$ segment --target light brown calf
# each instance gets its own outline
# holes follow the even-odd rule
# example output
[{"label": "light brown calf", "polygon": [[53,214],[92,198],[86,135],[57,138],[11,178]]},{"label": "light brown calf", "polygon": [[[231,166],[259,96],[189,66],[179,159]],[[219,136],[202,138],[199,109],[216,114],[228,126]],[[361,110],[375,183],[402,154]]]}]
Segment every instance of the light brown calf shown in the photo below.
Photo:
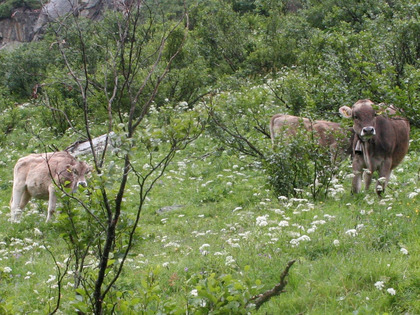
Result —
[{"label": "light brown calf", "polygon": [[31,198],[48,200],[48,212],[46,221],[49,221],[56,208],[56,199],[55,190],[57,186],[68,188],[73,193],[79,185],[86,186],[85,174],[90,171],[90,167],[84,162],[79,161],[67,152],[61,151],[59,152],[36,154],[32,154],[19,159],[14,168],[13,190],[10,204],[11,210],[11,219],[15,222],[19,221],[24,208]]}]

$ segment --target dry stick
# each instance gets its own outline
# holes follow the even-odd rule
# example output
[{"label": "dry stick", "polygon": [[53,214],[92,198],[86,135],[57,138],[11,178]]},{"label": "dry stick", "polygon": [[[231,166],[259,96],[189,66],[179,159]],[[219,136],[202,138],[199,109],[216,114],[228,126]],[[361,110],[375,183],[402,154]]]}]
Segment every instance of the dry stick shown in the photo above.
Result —
[{"label": "dry stick", "polygon": [[263,304],[268,301],[273,297],[285,292],[283,289],[287,285],[288,281],[284,279],[287,277],[289,270],[291,267],[296,261],[297,260],[293,260],[289,261],[285,269],[282,273],[280,277],[280,282],[274,286],[275,287],[261,294],[254,296],[249,300],[251,301],[255,301],[254,303],[256,306],[257,311],[262,305]]}]

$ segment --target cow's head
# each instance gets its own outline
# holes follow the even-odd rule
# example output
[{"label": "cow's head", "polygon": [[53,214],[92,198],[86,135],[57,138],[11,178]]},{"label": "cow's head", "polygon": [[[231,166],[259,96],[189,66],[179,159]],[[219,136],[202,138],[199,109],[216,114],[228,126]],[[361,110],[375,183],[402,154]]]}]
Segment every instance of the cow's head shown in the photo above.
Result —
[{"label": "cow's head", "polygon": [[86,175],[91,171],[91,167],[86,163],[82,161],[78,161],[74,164],[68,164],[64,172],[61,173],[61,181],[66,188],[71,188],[72,193],[76,191],[79,185],[85,187],[87,186]]},{"label": "cow's head", "polygon": [[87,185],[87,182],[85,176],[87,174],[91,171],[91,167],[86,163],[82,161],[76,164],[73,170],[77,179],[77,183],[76,187],[80,185],[84,187],[88,186]]},{"label": "cow's head", "polygon": [[352,108],[347,107],[349,106],[344,106],[339,109],[340,114],[347,118],[352,118],[354,122],[353,128],[355,132],[362,141],[368,140],[376,134],[376,112],[372,105],[374,105],[373,101],[367,100],[360,100],[355,103]]}]

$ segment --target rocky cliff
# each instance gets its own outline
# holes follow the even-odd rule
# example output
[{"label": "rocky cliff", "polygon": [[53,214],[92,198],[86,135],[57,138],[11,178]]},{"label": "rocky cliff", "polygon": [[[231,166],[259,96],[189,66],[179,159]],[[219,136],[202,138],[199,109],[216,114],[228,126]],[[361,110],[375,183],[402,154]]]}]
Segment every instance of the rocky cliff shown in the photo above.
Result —
[{"label": "rocky cliff", "polygon": [[109,8],[116,8],[124,1],[108,0],[51,0],[46,2],[42,9],[36,10],[31,10],[19,8],[15,9],[10,18],[0,20],[0,48],[10,47],[17,43],[28,42],[38,39],[48,22],[68,14],[72,14],[84,16],[93,19],[97,19],[101,17],[104,9]]}]

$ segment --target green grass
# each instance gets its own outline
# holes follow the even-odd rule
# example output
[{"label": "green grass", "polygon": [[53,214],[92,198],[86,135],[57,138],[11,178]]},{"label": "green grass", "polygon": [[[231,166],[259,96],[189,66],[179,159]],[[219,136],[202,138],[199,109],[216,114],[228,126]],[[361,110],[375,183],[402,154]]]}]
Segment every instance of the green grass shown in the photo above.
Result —
[{"label": "green grass", "polygon": [[[418,165],[420,157],[416,152],[410,152],[409,156],[397,169],[385,197],[380,201],[372,190],[353,197],[350,193],[350,179],[340,182],[345,191],[337,190],[336,196],[322,201],[302,200],[278,200],[267,187],[263,170],[251,160],[216,150],[217,144],[207,136],[202,136],[194,144],[178,154],[168,170],[155,186],[143,211],[133,250],[117,286],[121,294],[117,310],[120,314],[151,312],[158,305],[184,313],[192,292],[203,279],[232,274],[233,280],[252,285],[261,283],[260,292],[272,288],[279,280],[280,275],[289,260],[298,259],[290,271],[286,292],[264,304],[256,314],[276,314],[280,309],[282,314],[325,314],[420,313],[420,241],[420,204],[418,196],[408,196],[418,190]],[[52,257],[45,248],[53,252],[57,260],[62,263],[68,256],[64,242],[55,223],[45,223],[46,204],[42,202],[31,202],[21,223],[12,225],[8,220],[13,162],[24,153],[13,149],[2,157],[0,199],[2,203],[0,222],[0,306],[0,313],[18,314],[29,313],[45,313],[53,307],[57,294],[53,278],[56,274]],[[75,311],[71,305],[77,299],[71,285],[75,280],[69,274],[64,280],[62,311],[66,313]],[[130,186],[126,198],[126,212],[135,207],[136,186]],[[175,205],[182,206],[173,211],[158,215],[157,209]],[[383,280],[384,289],[380,290],[374,284]],[[122,301],[130,301],[134,304],[125,309]],[[144,157],[139,151],[136,157],[140,164]],[[343,172],[350,173],[349,165],[343,165]],[[390,287],[396,291],[395,296],[387,292]],[[87,261],[88,268],[96,269]],[[408,254],[401,252],[402,247],[407,250]]]}]

